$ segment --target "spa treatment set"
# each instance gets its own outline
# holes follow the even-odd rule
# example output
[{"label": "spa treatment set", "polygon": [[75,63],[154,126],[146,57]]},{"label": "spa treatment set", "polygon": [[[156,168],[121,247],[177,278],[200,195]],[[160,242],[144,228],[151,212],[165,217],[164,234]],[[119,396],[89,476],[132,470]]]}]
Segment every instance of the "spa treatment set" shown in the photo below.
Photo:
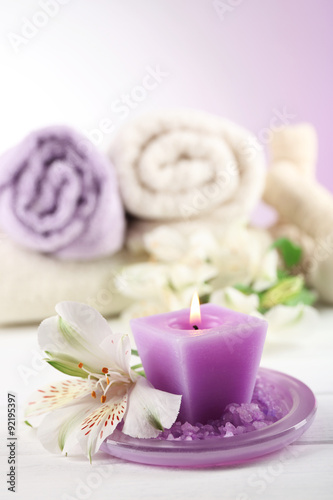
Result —
[{"label": "spa treatment set", "polygon": [[[202,466],[238,463],[275,451],[298,438],[311,425],[316,407],[312,391],[301,382],[281,373],[259,367],[264,341],[299,340],[301,331],[316,320],[315,300],[333,301],[332,291],[327,284],[333,271],[330,243],[332,196],[314,180],[318,141],[313,127],[307,124],[288,126],[273,131],[270,143],[270,168],[266,171],[262,144],[249,131],[224,119],[193,110],[151,112],[126,124],[115,137],[107,158],[88,139],[68,127],[54,126],[33,132],[0,158],[0,270],[2,278],[0,324],[39,322],[38,340],[49,364],[67,376],[33,394],[27,405],[26,424],[38,427],[37,436],[48,450],[71,455],[78,447],[90,460],[99,449],[118,457],[148,464],[183,466]],[[261,199],[275,209],[278,219],[268,230],[252,226],[250,220],[252,211]],[[120,317],[125,330],[131,324],[132,335],[112,332],[104,317]]]},{"label": "spa treatment set", "polygon": [[[44,447],[54,453],[70,455],[80,449],[91,462],[94,454],[100,449],[114,456],[142,463],[166,466],[200,466],[227,465],[247,461],[277,450],[297,439],[312,423],[316,410],[316,403],[312,391],[300,381],[278,372],[262,369],[258,370],[267,330],[267,321],[211,304],[199,305],[199,297],[195,295],[190,309],[133,319],[131,325],[138,351],[133,349],[128,335],[112,332],[107,322],[96,310],[78,302],[62,302],[56,306],[57,315],[43,321],[38,330],[39,345],[45,352],[47,363],[69,376],[39,389],[31,395],[26,408],[26,424],[33,427],[37,425],[37,435]],[[132,356],[140,356],[142,362],[131,365]]]}]

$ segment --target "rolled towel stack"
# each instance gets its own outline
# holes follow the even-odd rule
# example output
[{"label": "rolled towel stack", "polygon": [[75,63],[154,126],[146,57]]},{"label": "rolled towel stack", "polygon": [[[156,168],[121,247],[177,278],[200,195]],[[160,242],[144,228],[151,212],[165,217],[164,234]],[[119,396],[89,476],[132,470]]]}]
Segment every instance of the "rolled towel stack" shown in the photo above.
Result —
[{"label": "rolled towel stack", "polygon": [[112,163],[81,135],[67,127],[55,126],[33,132],[19,144],[0,157],[0,226],[2,230],[0,250],[0,324],[24,323],[41,320],[52,313],[57,302],[64,300],[76,300],[90,304],[106,315],[118,314],[128,302],[115,288],[114,280],[120,268],[131,261],[131,257],[123,250],[125,227],[125,215],[118,188],[116,174]]},{"label": "rolled towel stack", "polygon": [[[63,300],[77,300],[91,304],[105,315],[117,314],[129,302],[113,284],[119,269],[138,259],[124,248],[125,217],[123,206],[135,218],[128,240],[142,237],[157,225],[166,224],[182,227],[190,223],[201,225],[214,231],[218,225],[220,232],[232,224],[249,220],[251,210],[261,198],[265,178],[264,157],[258,148],[248,148],[256,140],[248,131],[226,120],[204,113],[187,110],[161,111],[142,116],[124,126],[115,140],[112,149],[113,163],[109,161],[81,135],[66,127],[51,127],[34,132],[0,158],[0,229],[6,233],[0,253],[0,274],[7,284],[0,289],[0,323],[38,321],[51,314],[56,302]],[[14,292],[20,287],[24,301],[13,300]]]},{"label": "rolled towel stack", "polygon": [[0,226],[14,241],[28,248],[65,259],[91,259],[115,253],[123,246],[125,223],[124,213],[118,190],[116,175],[112,165],[106,158],[88,143],[84,137],[69,128],[57,126],[47,128],[33,132],[19,144],[4,154],[0,159]]},{"label": "rolled towel stack", "polygon": [[238,220],[248,220],[252,209],[260,199],[264,186],[265,175],[264,160],[261,152],[254,147],[249,153],[249,146],[255,139],[248,131],[237,125],[224,119],[201,112],[187,110],[163,111],[143,115],[124,126],[115,139],[111,152],[111,156],[117,169],[119,181],[124,203],[128,212],[136,217],[145,221],[144,232],[157,224],[176,223],[192,220],[206,220],[213,215],[216,222],[222,224],[228,224]]}]

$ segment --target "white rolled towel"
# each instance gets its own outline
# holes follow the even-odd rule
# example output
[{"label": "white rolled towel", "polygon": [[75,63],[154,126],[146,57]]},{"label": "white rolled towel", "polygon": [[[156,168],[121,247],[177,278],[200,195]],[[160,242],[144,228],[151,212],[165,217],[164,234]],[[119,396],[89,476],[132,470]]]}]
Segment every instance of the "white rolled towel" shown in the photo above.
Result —
[{"label": "white rolled towel", "polygon": [[255,139],[247,130],[227,120],[206,113],[190,110],[159,110],[139,117],[123,127],[118,134],[111,149],[111,155],[117,169],[121,191],[125,206],[128,212],[139,218],[154,221],[175,221],[201,218],[213,212],[219,222],[231,222],[237,219],[244,220],[248,219],[251,211],[259,200],[264,187],[265,173],[265,164],[262,152],[253,146]]},{"label": "white rolled towel", "polygon": [[114,281],[122,266],[136,261],[128,252],[122,251],[112,256],[85,262],[64,261],[35,252],[23,249],[17,246],[5,235],[0,233],[0,325],[6,325],[38,322],[54,314],[54,307],[56,303],[65,300],[73,300],[86,303],[96,308],[104,315],[109,316],[116,315],[132,302],[117,289]]}]

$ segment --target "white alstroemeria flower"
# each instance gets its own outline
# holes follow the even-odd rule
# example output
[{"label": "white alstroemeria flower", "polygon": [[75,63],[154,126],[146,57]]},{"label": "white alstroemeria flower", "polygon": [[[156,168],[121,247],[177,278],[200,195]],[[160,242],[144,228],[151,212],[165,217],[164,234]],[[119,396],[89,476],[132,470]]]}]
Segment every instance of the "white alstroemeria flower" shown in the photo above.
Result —
[{"label": "white alstroemeria flower", "polygon": [[319,317],[318,311],[313,307],[303,304],[299,304],[294,306],[278,305],[271,308],[264,316],[268,323],[268,340],[281,342],[282,341],[291,343],[299,338],[305,339],[304,337],[314,331]]},{"label": "white alstroemeria flower", "polygon": [[246,295],[238,290],[232,287],[226,287],[226,288],[214,291],[210,298],[210,302],[239,312],[247,314],[251,314],[256,311],[259,306],[259,299],[256,294]]},{"label": "white alstroemeria flower", "polygon": [[76,378],[60,381],[36,391],[32,396],[28,404],[26,415],[28,419],[47,413],[38,429],[38,435],[43,445],[51,451],[66,453],[79,443],[89,460],[97,452],[104,439],[112,433],[120,422],[123,422],[122,432],[131,436],[141,438],[156,437],[163,428],[169,428],[177,418],[182,397],[166,393],[156,389],[143,377],[130,368],[131,347],[128,336],[112,332],[106,320],[94,308],[75,302],[62,302],[56,306],[57,315],[42,322],[38,331],[39,344],[48,356],[48,363],[63,372]]},{"label": "white alstroemeria flower", "polygon": [[275,249],[271,249],[264,255],[260,265],[253,284],[252,283],[252,287],[256,292],[260,292],[269,288],[273,286],[277,282],[278,278],[277,273],[279,257],[278,253]]}]

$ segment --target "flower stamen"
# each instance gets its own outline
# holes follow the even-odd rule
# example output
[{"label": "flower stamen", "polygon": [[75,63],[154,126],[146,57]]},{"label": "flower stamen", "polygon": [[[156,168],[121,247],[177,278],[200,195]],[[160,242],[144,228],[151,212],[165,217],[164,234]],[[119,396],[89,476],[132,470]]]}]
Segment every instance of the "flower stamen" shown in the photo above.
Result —
[{"label": "flower stamen", "polygon": [[105,392],[106,388],[104,387],[103,382],[105,382],[105,380],[104,379],[100,379],[96,384],[96,388],[98,386],[100,386],[101,391],[104,392]]},{"label": "flower stamen", "polygon": [[96,392],[98,390],[102,392],[101,401],[103,404],[106,400],[106,394],[111,385],[115,383],[129,383],[130,379],[125,374],[112,370],[110,371],[106,366],[101,369],[102,374],[100,373],[92,373],[84,367],[82,362],[78,363],[78,367],[88,374],[87,380],[89,385],[92,397],[95,398],[97,397]]},{"label": "flower stamen", "polygon": [[81,361],[78,365],[78,367],[84,371],[84,372],[88,373],[89,377],[92,375],[97,377],[100,376],[92,373],[88,370],[83,367],[83,363]]}]

